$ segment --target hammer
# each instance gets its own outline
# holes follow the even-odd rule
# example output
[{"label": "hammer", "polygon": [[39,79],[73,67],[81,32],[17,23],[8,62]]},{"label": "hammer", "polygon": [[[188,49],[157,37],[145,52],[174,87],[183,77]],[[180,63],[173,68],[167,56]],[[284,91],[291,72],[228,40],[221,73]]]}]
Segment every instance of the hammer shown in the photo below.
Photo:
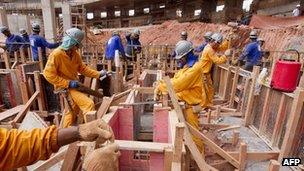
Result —
[{"label": "hammer", "polygon": [[[69,95],[68,89],[61,89],[54,91],[54,94],[59,94],[63,96],[65,103],[68,108],[69,111],[74,115],[75,113],[72,107],[73,102],[72,101],[72,100]],[[65,113],[63,113],[62,116],[62,118],[60,122],[60,127],[59,125],[60,129],[63,125],[63,122]]]}]

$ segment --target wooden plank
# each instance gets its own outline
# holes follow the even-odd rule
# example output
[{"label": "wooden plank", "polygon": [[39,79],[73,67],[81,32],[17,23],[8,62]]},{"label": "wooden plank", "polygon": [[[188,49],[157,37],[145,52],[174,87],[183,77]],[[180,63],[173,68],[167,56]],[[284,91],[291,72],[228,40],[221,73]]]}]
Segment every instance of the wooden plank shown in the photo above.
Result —
[{"label": "wooden plank", "polygon": [[23,118],[25,114],[26,114],[30,107],[38,96],[39,95],[39,91],[36,91],[26,104],[23,107],[23,108],[14,119],[11,124],[15,127],[16,125],[16,123],[21,122],[21,121]]},{"label": "wooden plank", "polygon": [[239,77],[239,68],[237,67],[235,71],[235,72],[232,85],[230,96],[229,107],[232,108],[234,107],[234,101],[236,90]]},{"label": "wooden plank", "polygon": [[224,100],[227,99],[228,94],[228,90],[230,90],[229,87],[230,82],[231,78],[231,67],[229,67],[228,70],[227,76],[225,80],[224,90],[223,97]]},{"label": "wooden plank", "polygon": [[58,152],[52,156],[47,160],[32,170],[35,171],[43,171],[47,170],[57,163],[64,159],[64,155],[65,156],[67,152],[67,148],[65,148],[65,149]]},{"label": "wooden plank", "polygon": [[245,116],[244,123],[245,121],[245,126],[249,126],[247,125],[251,124],[252,118],[252,111],[254,100],[254,93],[255,85],[257,78],[259,74],[259,70],[260,70],[259,66],[254,66],[253,71],[252,77],[252,81],[249,94],[247,107],[245,112]]},{"label": "wooden plank", "polygon": [[238,144],[240,132],[238,131],[233,131],[232,145],[236,146]]},{"label": "wooden plank", "polygon": [[250,78],[246,78],[244,87],[243,92],[241,103],[240,110],[242,114],[242,116],[243,118],[245,114],[244,109],[245,111],[245,100],[247,96],[247,94],[246,93],[249,88]]},{"label": "wooden plank", "polygon": [[281,164],[277,161],[275,160],[271,160],[268,168],[268,171],[279,171],[280,170],[280,166]]},{"label": "wooden plank", "polygon": [[[188,129],[188,127],[185,127],[185,136],[184,134],[185,143],[188,147],[190,151],[200,170],[217,170],[212,167],[208,165],[200,153],[195,144],[192,138]],[[167,76],[163,78],[167,86],[168,92],[170,96],[172,103],[175,109],[180,122],[185,123],[186,123],[182,110],[178,102],[177,97],[173,89],[173,87],[169,77]]]},{"label": "wooden plank", "polygon": [[106,97],[103,98],[103,101],[97,112],[97,119],[102,118],[107,112],[115,96],[116,95],[111,96],[110,98]]},{"label": "wooden plank", "polygon": [[44,69],[43,58],[42,51],[41,47],[38,47],[38,52],[39,64],[40,70],[42,73]]},{"label": "wooden plank", "polygon": [[139,91],[139,93],[148,94],[154,94],[154,87],[133,87],[135,88],[131,88],[136,90]]},{"label": "wooden plank", "polygon": [[11,62],[10,57],[7,52],[6,50],[3,54],[4,61],[5,63],[5,67],[6,69],[10,69],[11,67]]},{"label": "wooden plank", "polygon": [[0,121],[4,121],[3,120],[18,114],[24,107],[24,105],[19,105],[15,107],[7,110],[3,112],[0,113]]},{"label": "wooden plank", "polygon": [[66,153],[64,157],[64,160],[62,166],[60,170],[63,171],[72,171],[76,166],[77,161],[80,156],[80,147],[78,146],[77,145],[78,142],[75,142],[69,145]]},{"label": "wooden plank", "polygon": [[[261,152],[247,152],[247,160],[249,161],[253,161],[257,162],[262,161],[273,159],[277,159],[279,155],[279,152],[273,151],[265,151]],[[233,158],[238,159],[240,154],[238,153],[240,152],[229,152],[227,153],[233,157]]]},{"label": "wooden plank", "polygon": [[38,71],[34,71],[34,75],[35,83],[36,91],[39,91],[40,92],[38,98],[37,96],[38,104],[39,111],[45,111],[46,109],[44,94],[42,87],[41,79],[40,76],[40,72]]},{"label": "wooden plank", "polygon": [[203,143],[207,145],[212,150],[228,161],[231,164],[237,168],[239,168],[239,162],[230,155],[224,150],[207,137],[203,134],[194,128],[188,123],[187,124],[189,129],[192,134],[199,137],[203,140]]},{"label": "wooden plank", "polygon": [[259,132],[262,133],[266,130],[268,120],[269,116],[269,112],[268,114],[269,111],[270,99],[272,92],[270,88],[267,88],[266,93],[265,99],[262,112],[260,124],[259,128]]},{"label": "wooden plank", "polygon": [[300,118],[300,114],[302,110],[303,106],[304,96],[304,90],[297,88],[295,92],[295,97],[292,104],[291,110],[288,121],[286,126],[286,130],[285,134],[281,148],[281,152],[279,157],[279,161],[282,161],[283,158],[288,156],[291,155],[291,151],[292,145],[296,135],[296,131]]},{"label": "wooden plank", "polygon": [[233,125],[228,127],[222,128],[217,130],[217,132],[230,130],[233,129],[237,129],[241,127],[242,126],[237,125]]},{"label": "wooden plank", "polygon": [[119,140],[115,140],[115,142],[118,146],[120,150],[128,150],[132,151],[136,150],[143,151],[154,152],[159,153],[163,153],[166,148],[172,148],[172,144],[166,143],[149,142],[137,141]]},{"label": "wooden plank", "polygon": [[172,148],[165,148],[164,153],[164,171],[171,171],[171,167],[173,158],[173,152]]},{"label": "wooden plank", "polygon": [[184,131],[185,127],[184,123],[178,123],[176,126],[176,131],[175,135],[174,148],[173,158],[173,162],[176,162],[180,164],[181,165],[182,152],[183,138]]},{"label": "wooden plank", "polygon": [[240,146],[239,161],[239,169],[240,171],[244,171],[246,167],[247,157],[247,144],[243,143],[242,142]]},{"label": "wooden plank", "polygon": [[24,48],[20,48],[19,50],[21,59],[21,63],[26,63],[25,55],[24,51],[25,49]]},{"label": "wooden plank", "polygon": [[279,135],[283,128],[282,126],[286,118],[286,114],[287,114],[285,110],[286,110],[286,97],[283,93],[280,100],[280,102],[278,112],[276,119],[275,124],[272,135],[271,140],[271,145],[277,147],[278,145],[278,141],[280,136]]}]

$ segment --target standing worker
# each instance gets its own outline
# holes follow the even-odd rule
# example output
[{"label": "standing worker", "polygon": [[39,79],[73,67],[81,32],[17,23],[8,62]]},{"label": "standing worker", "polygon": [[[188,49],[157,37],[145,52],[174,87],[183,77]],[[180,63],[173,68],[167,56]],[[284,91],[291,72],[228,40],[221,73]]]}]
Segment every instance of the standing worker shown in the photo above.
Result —
[{"label": "standing worker", "polygon": [[[202,89],[203,91],[202,84],[203,83],[202,76],[202,69],[201,62],[197,62],[198,58],[193,52],[192,42],[187,41],[183,40],[178,42],[175,50],[176,52],[176,57],[174,57],[178,60],[178,64],[181,68],[174,76],[171,80],[174,90],[179,100],[185,102],[184,114],[186,121],[196,129],[199,130],[199,124],[198,115],[199,111],[202,101]],[[163,94],[167,94],[167,88],[165,83],[161,79],[156,86],[154,94],[155,100],[159,100],[159,96]],[[203,144],[202,140],[199,137],[193,136],[193,139],[198,148],[200,152],[204,153]]]},{"label": "standing worker", "polygon": [[125,53],[124,48],[122,44],[120,36],[118,32],[116,31],[115,30],[112,34],[112,37],[107,41],[106,46],[106,50],[105,54],[106,60],[109,60],[114,61],[116,55],[120,56],[125,57]]},{"label": "standing worker", "polygon": [[188,34],[186,31],[182,31],[180,35],[181,36],[181,40],[186,40],[187,42]]},{"label": "standing worker", "polygon": [[7,26],[4,26],[0,27],[0,29],[1,33],[5,35],[7,39],[6,38],[5,45],[4,49],[6,49],[10,56],[13,56],[15,51],[19,51],[20,48],[23,48],[25,42],[24,41],[22,37],[18,35],[12,34],[11,33]]},{"label": "standing worker", "polygon": [[301,15],[300,4],[298,4],[295,9],[294,9],[292,13],[294,17],[297,17]]},{"label": "standing worker", "polygon": [[[127,33],[126,36],[127,44],[125,48],[125,54],[127,57],[125,69],[125,73],[124,75],[126,79],[129,74],[133,73],[133,66],[132,69],[128,70],[129,61],[133,62],[137,61],[137,54],[141,53],[141,44],[139,40],[140,32],[140,30],[138,29],[133,29],[135,30],[131,33]],[[133,65],[135,65],[134,62]]]},{"label": "standing worker", "polygon": [[56,48],[61,44],[57,43],[51,43],[47,42],[45,38],[39,35],[40,31],[40,25],[36,23],[33,23],[32,28],[33,34],[30,35],[29,40],[30,38],[30,43],[32,51],[32,59],[35,61],[39,61],[38,47],[39,48],[41,48],[42,54],[43,65],[44,67],[47,61],[46,52],[46,48],[52,49]]},{"label": "standing worker", "polygon": [[125,49],[126,55],[129,58],[131,58],[131,61],[136,61],[137,59],[137,54],[141,53],[141,44],[139,40],[140,32],[140,30],[138,29],[136,29],[132,32],[134,33],[127,33],[126,35],[127,45]]},{"label": "standing worker", "polygon": [[[31,165],[35,163],[40,160],[45,160],[49,158],[52,154],[57,152],[59,148],[68,144],[78,141],[97,141],[103,143],[109,139],[112,143],[114,140],[114,136],[112,131],[108,124],[101,119],[77,126],[66,128],[58,128],[54,125],[44,129],[34,129],[30,131],[17,130],[17,129],[8,130],[4,128],[0,128],[0,170],[11,170],[16,169],[20,167]],[[93,168],[99,165],[93,161],[101,158],[95,157],[96,158],[85,159],[86,163],[90,163]],[[118,153],[114,152],[118,149],[111,147],[111,149],[106,147],[107,150],[113,150],[112,157],[117,157]],[[99,149],[92,152],[102,155]],[[102,164],[108,164],[106,163],[99,163]]]},{"label": "standing worker", "polygon": [[223,36],[219,33],[214,33],[211,38],[211,40],[207,46],[205,47],[199,60],[203,63],[202,66],[203,66],[202,70],[203,74],[203,89],[202,93],[203,98],[202,107],[206,109],[206,108],[210,107],[213,103],[214,90],[211,75],[211,69],[214,63],[215,64],[222,64],[226,62],[227,60],[227,56],[231,56],[231,52],[232,51],[228,50],[225,51],[225,55],[221,56],[219,56],[216,54],[222,50],[220,48],[223,42]]},{"label": "standing worker", "polygon": [[[107,72],[103,70],[99,72],[91,69],[83,63],[80,55],[77,50],[82,46],[81,42],[84,37],[84,32],[76,28],[71,28],[66,31],[61,45],[51,53],[47,62],[46,66],[44,70],[44,76],[50,83],[54,85],[55,90],[62,89],[69,89],[69,93],[73,101],[72,110],[77,112],[80,109],[85,116],[89,111],[93,111],[95,107],[93,100],[86,95],[76,90],[81,85],[78,81],[78,73],[79,73],[87,77],[102,79],[107,76]],[[75,115],[72,111],[65,112],[63,127],[67,127],[70,126],[77,121],[77,117]]]},{"label": "standing worker", "polygon": [[246,45],[244,50],[242,54],[241,55],[238,60],[241,62],[241,61],[245,60],[245,64],[244,69],[250,71],[254,70],[253,69],[253,66],[259,65],[261,61],[261,57],[262,57],[260,49],[261,49],[260,46],[259,42],[257,41],[258,35],[257,37],[257,32],[254,30],[250,32],[250,43]]},{"label": "standing worker", "polygon": [[204,41],[201,45],[196,48],[195,48],[194,52],[199,53],[201,53],[204,49],[207,44],[211,41],[211,37],[213,33],[210,31],[209,31],[205,33],[204,37]]}]

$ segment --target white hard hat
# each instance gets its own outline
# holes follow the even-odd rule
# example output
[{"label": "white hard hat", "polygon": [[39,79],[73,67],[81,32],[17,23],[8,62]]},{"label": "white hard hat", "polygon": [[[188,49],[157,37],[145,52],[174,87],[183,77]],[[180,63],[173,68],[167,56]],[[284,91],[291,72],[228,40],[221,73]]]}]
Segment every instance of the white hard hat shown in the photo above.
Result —
[{"label": "white hard hat", "polygon": [[8,27],[4,26],[1,26],[0,29],[1,34],[2,33],[9,30]]},{"label": "white hard hat", "polygon": [[181,36],[187,36],[187,32],[186,31],[182,31],[181,34]]},{"label": "white hard hat", "polygon": [[298,3],[296,7],[300,7],[300,3],[299,5]]},{"label": "white hard hat", "polygon": [[214,33],[211,37],[212,40],[219,44],[221,44],[223,41],[223,37],[221,33]]},{"label": "white hard hat", "polygon": [[248,36],[252,39],[257,39],[257,34],[256,30],[252,30],[250,33],[250,36]]},{"label": "white hard hat", "polygon": [[32,26],[32,30],[35,32],[40,32],[40,25],[37,23],[33,23]]},{"label": "white hard hat", "polygon": [[176,55],[176,57],[174,58],[179,59],[183,57],[187,54],[192,50],[193,50],[193,46],[191,42],[184,40],[179,41],[176,45],[175,51]]},{"label": "white hard hat", "polygon": [[23,28],[22,27],[19,31],[20,34],[22,35],[26,35],[27,33],[27,31]]},{"label": "white hard hat", "polygon": [[204,38],[209,39],[211,39],[211,37],[213,33],[210,31],[209,31],[204,34]]},{"label": "white hard hat", "polygon": [[66,30],[65,34],[76,41],[78,44],[81,44],[81,42],[84,38],[84,32],[81,30],[77,28],[72,28],[67,30]]},{"label": "white hard hat", "polygon": [[139,36],[140,34],[140,30],[138,29],[134,29],[133,31],[133,35],[134,34]]}]

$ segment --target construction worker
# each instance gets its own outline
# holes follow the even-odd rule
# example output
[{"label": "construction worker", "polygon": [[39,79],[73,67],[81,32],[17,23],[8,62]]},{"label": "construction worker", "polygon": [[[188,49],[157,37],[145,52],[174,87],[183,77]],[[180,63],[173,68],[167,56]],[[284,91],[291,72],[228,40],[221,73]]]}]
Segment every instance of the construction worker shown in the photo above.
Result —
[{"label": "construction worker", "polygon": [[[54,85],[55,90],[64,89],[69,89],[69,94],[73,102],[72,108],[75,113],[71,111],[66,111],[64,119],[63,127],[67,127],[71,125],[76,122],[76,113],[78,113],[79,109],[81,110],[83,115],[87,114],[89,111],[93,111],[95,109],[93,100],[86,95],[76,90],[81,85],[78,81],[78,73],[82,74],[87,77],[95,78],[103,80],[109,74],[104,70],[99,72],[91,69],[83,63],[80,55],[77,50],[82,46],[81,42],[84,37],[84,32],[76,28],[71,28],[66,31],[63,40],[62,44],[50,54],[46,66],[44,70],[44,76],[50,83]],[[84,117],[84,118],[86,122],[86,117]]]},{"label": "construction worker", "polygon": [[137,59],[137,53],[138,55],[141,51],[141,44],[139,40],[140,32],[140,30],[138,29],[133,29],[135,30],[131,33],[127,33],[126,36],[127,44],[125,50],[126,56],[132,61],[136,61]]},{"label": "construction worker", "polygon": [[[179,67],[182,67],[174,76],[171,80],[172,84],[173,84],[173,88],[179,100],[185,102],[185,108],[183,113],[187,122],[195,128],[199,130],[199,125],[198,114],[201,104],[203,100],[202,95],[203,86],[202,73],[202,62],[198,62],[198,56],[194,55],[193,50],[192,43],[188,41],[183,40],[178,42],[175,49],[176,55],[175,59],[177,59]],[[155,100],[159,100],[160,95],[167,94],[167,89],[166,85],[162,79],[157,83],[154,94]],[[193,139],[197,146],[199,150],[203,153],[203,142],[199,137],[193,136]]]},{"label": "construction worker", "polygon": [[187,32],[186,31],[182,31],[180,35],[181,36],[181,40],[187,40],[188,36]]},{"label": "construction worker", "polygon": [[209,31],[205,33],[204,36],[204,41],[201,45],[196,48],[195,48],[194,52],[199,53],[201,53],[204,49],[207,44],[211,41],[211,37],[213,33],[210,31]]},{"label": "construction worker", "polygon": [[222,50],[220,48],[223,42],[223,36],[219,33],[215,33],[211,36],[211,40],[206,47],[205,47],[199,60],[203,63],[202,66],[203,66],[202,70],[203,74],[203,82],[202,99],[203,99],[202,103],[202,107],[205,109],[213,105],[214,90],[211,75],[211,69],[214,63],[215,64],[221,64],[226,62],[227,60],[227,56],[231,56],[231,52],[232,51],[228,50],[225,51],[225,55],[219,56],[216,54]]},{"label": "construction worker", "polygon": [[249,35],[250,41],[250,43],[246,45],[244,50],[242,54],[241,55],[238,60],[241,62],[241,61],[245,60],[245,64],[244,69],[252,72],[253,66],[258,65],[260,64],[262,55],[261,56],[260,45],[258,41],[257,42],[258,35],[257,37],[257,32],[254,30],[250,32],[250,37]]},{"label": "construction worker", "polygon": [[30,46],[30,42],[28,33],[27,32],[24,28],[21,28],[19,31],[20,34],[23,39],[23,40],[26,44],[25,43],[24,48],[28,48]]},{"label": "construction worker", "polygon": [[59,43],[51,43],[47,42],[45,38],[39,35],[40,31],[40,25],[36,23],[33,23],[32,26],[33,35],[32,33],[29,38],[30,39],[30,43],[32,52],[32,59],[35,61],[39,61],[38,47],[39,48],[41,48],[42,54],[43,65],[45,66],[47,59],[46,52],[46,48],[52,49],[56,48],[61,44]]},{"label": "construction worker", "polygon": [[[186,31],[182,31],[180,34],[180,40],[186,40],[187,42],[188,34]],[[176,54],[175,50],[174,50],[169,54],[169,58],[175,58]]]},{"label": "construction worker", "polygon": [[122,44],[120,36],[118,32],[117,31],[113,31],[112,36],[107,42],[106,45],[106,49],[105,56],[107,60],[112,60],[113,62],[115,55],[116,51],[118,51],[120,55],[120,56],[125,57],[125,53],[124,48]]},{"label": "construction worker", "polygon": [[294,17],[297,17],[301,15],[301,12],[300,7],[301,7],[299,3],[297,6],[296,4],[296,7],[293,11],[292,13]]},{"label": "construction worker", "polygon": [[[66,128],[58,128],[54,125],[49,127],[45,129],[34,129],[30,131],[19,130],[15,129],[8,130],[4,128],[0,128],[0,170],[12,170],[21,167],[33,164],[40,160],[45,160],[49,158],[52,154],[57,152],[59,148],[68,144],[78,141],[98,141],[99,143],[103,143],[109,139],[112,143],[114,140],[114,136],[112,131],[108,124],[101,119],[77,126]],[[87,164],[89,161],[92,165],[93,163],[92,167],[98,165],[90,161],[98,159],[98,157],[94,158],[88,159]],[[99,150],[92,153],[103,153]],[[112,148],[107,150],[117,150],[111,147]]]},{"label": "construction worker", "polygon": [[0,29],[1,33],[5,35],[6,36],[5,47],[2,47],[8,52],[10,56],[13,56],[15,51],[19,51],[20,48],[23,48],[25,42],[21,36],[17,35],[11,33],[8,27],[4,26],[3,25]]}]

